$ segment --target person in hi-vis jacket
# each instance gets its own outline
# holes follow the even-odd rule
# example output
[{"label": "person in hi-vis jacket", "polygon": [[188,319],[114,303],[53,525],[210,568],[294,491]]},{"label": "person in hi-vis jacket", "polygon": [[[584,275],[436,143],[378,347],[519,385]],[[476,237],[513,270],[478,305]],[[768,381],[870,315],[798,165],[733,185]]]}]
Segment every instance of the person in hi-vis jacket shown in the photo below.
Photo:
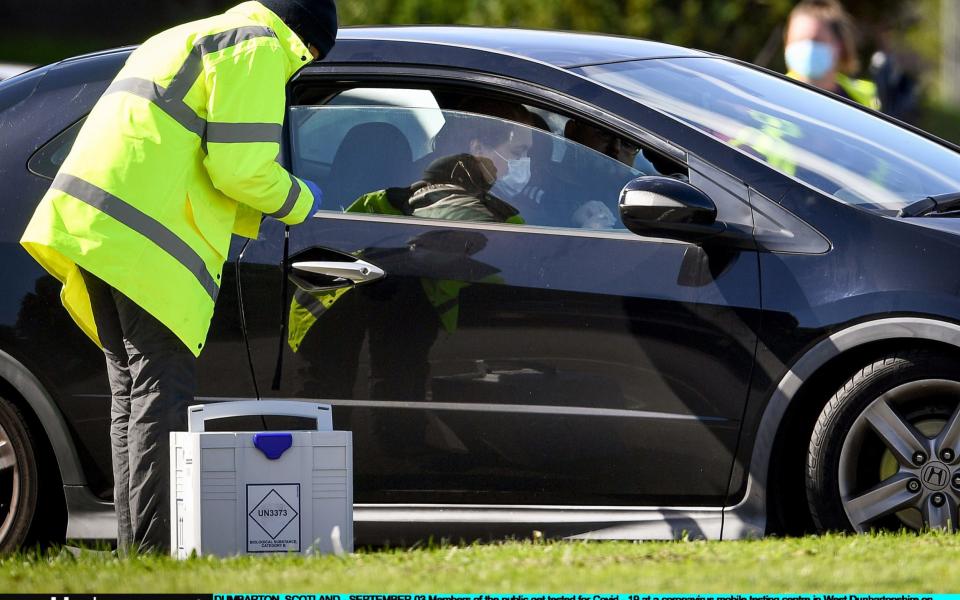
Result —
[{"label": "person in hi-vis jacket", "polygon": [[321,194],[315,184],[294,177],[278,162],[288,80],[303,66],[326,55],[334,45],[338,26],[334,0],[265,0],[243,3],[222,14],[160,32],[136,49],[88,116],[71,151],[24,232],[20,244],[63,284],[62,302],[77,324],[105,353],[111,392],[111,440],[119,550],[164,551],[170,543],[168,432],[185,427],[187,405],[192,401],[195,387],[195,361],[205,343],[232,234],[256,238],[264,214],[291,225],[301,223],[320,206]]}]

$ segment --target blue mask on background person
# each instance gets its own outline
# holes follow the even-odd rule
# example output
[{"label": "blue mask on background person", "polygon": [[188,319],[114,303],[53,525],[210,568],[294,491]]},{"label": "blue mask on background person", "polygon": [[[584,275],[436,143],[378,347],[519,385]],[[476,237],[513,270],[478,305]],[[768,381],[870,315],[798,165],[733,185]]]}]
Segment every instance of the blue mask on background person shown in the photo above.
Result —
[{"label": "blue mask on background person", "polygon": [[834,67],[834,54],[833,47],[829,44],[812,40],[799,41],[788,45],[785,50],[785,60],[789,69],[802,77],[813,80],[820,79]]}]

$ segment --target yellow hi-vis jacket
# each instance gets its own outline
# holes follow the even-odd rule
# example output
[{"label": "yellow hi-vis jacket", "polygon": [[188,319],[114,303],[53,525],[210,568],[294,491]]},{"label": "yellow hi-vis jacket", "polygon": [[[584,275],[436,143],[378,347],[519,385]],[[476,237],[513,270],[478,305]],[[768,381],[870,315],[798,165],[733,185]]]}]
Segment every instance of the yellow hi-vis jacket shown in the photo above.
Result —
[{"label": "yellow hi-vis jacket", "polygon": [[[835,79],[837,84],[846,95],[852,100],[862,105],[875,110],[881,110],[881,105],[876,84],[870,80],[862,79],[858,79],[838,72]],[[792,71],[788,71],[786,75],[791,78],[799,80],[800,78],[798,74]]]},{"label": "yellow hi-vis jacket", "polygon": [[113,286],[169,328],[196,356],[201,352],[210,324],[232,232],[255,239],[263,213],[293,225],[306,219],[314,201],[310,190],[277,162],[285,109],[285,85],[292,75],[312,58],[305,44],[272,12],[257,2],[245,2],[221,15],[175,27],[149,39],[133,53],[86,120],[71,151],[20,240],[27,251],[63,284],[62,302],[83,331],[100,344],[79,266]]}]

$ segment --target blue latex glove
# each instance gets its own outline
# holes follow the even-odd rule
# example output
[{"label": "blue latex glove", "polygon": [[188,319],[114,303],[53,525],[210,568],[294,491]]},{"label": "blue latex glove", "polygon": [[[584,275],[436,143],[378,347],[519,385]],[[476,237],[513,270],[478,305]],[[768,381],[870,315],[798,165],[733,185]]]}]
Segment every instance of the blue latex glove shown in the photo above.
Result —
[{"label": "blue latex glove", "polygon": [[313,204],[308,216],[312,216],[320,209],[322,202],[323,194],[319,186],[315,182],[308,180],[303,180],[305,184],[312,194],[314,199]]}]

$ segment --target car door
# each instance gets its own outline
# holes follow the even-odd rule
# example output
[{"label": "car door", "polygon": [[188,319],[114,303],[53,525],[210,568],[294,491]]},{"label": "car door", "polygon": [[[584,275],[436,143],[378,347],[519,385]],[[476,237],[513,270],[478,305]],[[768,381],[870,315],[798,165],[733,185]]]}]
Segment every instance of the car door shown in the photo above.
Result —
[{"label": "car door", "polygon": [[[753,361],[759,312],[757,254],[750,250],[708,249],[668,240],[643,238],[625,230],[616,215],[617,192],[627,180],[645,173],[550,131],[505,119],[458,109],[456,100],[491,91],[489,77],[481,90],[464,78],[457,82],[392,79],[363,84],[354,77],[330,77],[304,84],[289,113],[290,159],[297,175],[317,182],[326,192],[322,210],[286,234],[282,224],[268,220],[240,259],[240,276],[251,359],[261,396],[324,401],[334,405],[334,426],[354,433],[355,498],[358,503],[620,506],[720,506],[724,500]],[[440,158],[477,152],[476,131],[504,126],[527,140],[532,174],[523,192],[505,199],[521,219],[466,218],[456,211],[415,211],[381,190],[411,189]],[[745,187],[699,163],[672,163],[659,155],[652,163],[722,198],[749,221]],[[578,118],[575,107],[510,94],[505,83],[499,101],[549,109],[549,115]],[[349,286],[334,276],[364,270],[371,281]],[[596,224],[588,218],[590,212],[609,213]],[[490,190],[506,198],[504,185]],[[289,261],[281,268],[285,243]]]}]

